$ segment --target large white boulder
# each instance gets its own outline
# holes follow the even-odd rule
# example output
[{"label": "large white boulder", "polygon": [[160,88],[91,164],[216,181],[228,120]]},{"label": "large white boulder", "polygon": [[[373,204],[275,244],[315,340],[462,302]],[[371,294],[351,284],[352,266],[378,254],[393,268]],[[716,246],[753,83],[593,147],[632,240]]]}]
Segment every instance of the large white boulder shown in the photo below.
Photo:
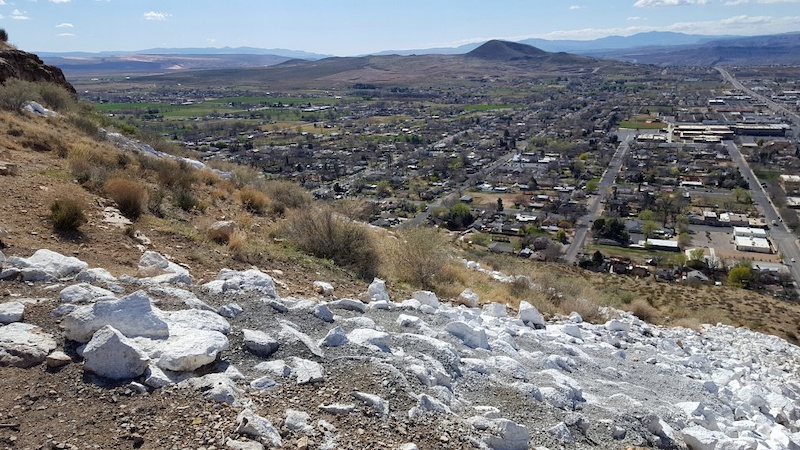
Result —
[{"label": "large white boulder", "polygon": [[5,325],[14,322],[18,322],[22,320],[24,313],[25,307],[23,303],[14,301],[10,302],[0,303],[0,325]]},{"label": "large white boulder", "polygon": [[324,381],[324,368],[318,363],[298,357],[292,357],[289,363],[292,368],[292,373],[296,378],[297,384],[303,384]]},{"label": "large white boulder", "polygon": [[94,332],[109,324],[127,337],[165,338],[169,336],[168,324],[163,319],[158,311],[153,308],[150,298],[142,291],[138,291],[118,300],[106,301],[80,306],[63,318],[62,323],[66,338],[79,342],[88,342]]},{"label": "large white boulder", "polygon": [[537,329],[542,329],[546,328],[546,323],[542,315],[535,306],[528,302],[523,300],[520,303],[519,307],[518,318],[524,322],[528,326]]},{"label": "large white boulder", "polygon": [[228,293],[258,292],[274,299],[279,299],[274,280],[270,276],[254,268],[244,271],[238,271],[225,268],[221,270],[216,279],[203,285],[203,289],[212,294],[218,295]]},{"label": "large white boulder", "polygon": [[45,332],[37,326],[25,323],[12,323],[0,327],[0,366],[31,367],[39,364],[44,361],[47,355],[55,349],[57,345],[53,336]]},{"label": "large white boulder", "polygon": [[438,308],[439,304],[438,298],[434,292],[423,290],[413,292],[413,298],[420,302],[421,305],[426,305],[434,308]]},{"label": "large white boulder", "polygon": [[195,309],[187,309],[189,310],[165,311],[160,311],[162,317],[170,326],[175,325],[182,327],[191,328],[202,330],[215,331],[224,334],[230,333],[231,327],[229,322],[222,316],[212,311]]},{"label": "large white boulder", "polygon": [[60,279],[73,277],[83,270],[88,268],[88,264],[74,257],[69,257],[47,249],[39,249],[30,258],[24,258],[13,256],[6,259],[4,266],[14,268],[19,270],[23,281],[54,281]]},{"label": "large white boulder", "polygon": [[368,287],[367,293],[367,297],[370,302],[379,301],[390,301],[390,297],[386,288],[386,284],[384,280],[378,278],[374,278],[372,282]]},{"label": "large white boulder", "polygon": [[499,318],[503,318],[507,317],[507,311],[506,306],[500,303],[492,302],[483,306],[483,314],[490,317]]},{"label": "large white boulder", "polygon": [[116,299],[115,294],[108,290],[86,283],[80,283],[64,288],[59,294],[59,300],[64,303],[70,303],[74,304],[94,302],[98,300],[111,300]]},{"label": "large white boulder", "polygon": [[268,357],[273,353],[279,349],[279,342],[265,332],[256,330],[243,329],[243,341],[246,348],[251,352],[256,355],[264,358]]},{"label": "large white boulder", "polygon": [[220,352],[229,349],[229,342],[226,336],[217,331],[196,329],[173,326],[170,330],[170,337],[160,345],[160,353],[156,365],[162,369],[179,372],[192,371],[215,361]]},{"label": "large white boulder", "polygon": [[170,261],[165,257],[159,253],[154,251],[146,251],[140,258],[138,265],[138,275],[141,277],[153,277],[165,274],[173,273],[176,274],[184,274],[188,275],[188,271],[183,267]]},{"label": "large white boulder", "polygon": [[105,378],[116,380],[123,380],[132,379],[144,374],[148,367],[149,357],[130,340],[117,330],[110,326],[105,326],[95,332],[83,351],[84,363],[84,369]]},{"label": "large white boulder", "polygon": [[267,418],[262,417],[256,414],[251,409],[244,409],[237,417],[237,426],[235,433],[244,435],[259,441],[270,447],[282,447],[282,439],[278,431]]},{"label": "large white boulder", "polygon": [[347,334],[347,339],[352,343],[378,351],[390,353],[388,342],[392,336],[388,333],[368,328],[357,328]]},{"label": "large white boulder", "polygon": [[467,288],[459,294],[457,301],[458,303],[462,304],[467,307],[472,308],[479,306],[479,298],[478,294]]},{"label": "large white boulder", "polygon": [[525,426],[504,418],[499,418],[487,421],[487,426],[482,431],[490,433],[484,437],[484,441],[488,447],[494,450],[527,450],[530,437],[530,430]]},{"label": "large white boulder", "polygon": [[467,346],[471,348],[478,348],[489,349],[488,338],[484,329],[480,328],[475,328],[464,322],[457,321],[449,323],[445,326],[445,331],[446,331],[459,339]]}]

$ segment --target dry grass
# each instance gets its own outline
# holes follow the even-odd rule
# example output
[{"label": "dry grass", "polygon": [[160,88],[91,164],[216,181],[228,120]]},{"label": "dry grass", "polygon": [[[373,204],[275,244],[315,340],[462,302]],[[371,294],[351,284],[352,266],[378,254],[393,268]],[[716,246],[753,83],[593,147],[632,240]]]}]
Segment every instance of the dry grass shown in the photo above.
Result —
[{"label": "dry grass", "polygon": [[651,305],[644,300],[638,299],[631,302],[627,309],[635,316],[640,319],[647,322],[654,322],[659,316],[659,311]]},{"label": "dry grass", "polygon": [[304,207],[310,204],[313,200],[312,196],[301,186],[293,182],[280,180],[271,180],[264,183],[263,188],[271,202],[270,208],[273,213],[283,215],[287,209],[295,209]]},{"label": "dry grass", "polygon": [[395,279],[408,283],[415,288],[426,289],[433,289],[437,286],[443,271],[450,262],[451,257],[448,243],[438,230],[431,228],[416,228],[399,233],[396,239],[382,239],[381,251],[386,256],[385,272]]},{"label": "dry grass", "polygon": [[104,191],[110,198],[114,200],[122,214],[129,219],[134,220],[138,219],[147,209],[148,201],[148,194],[146,186],[139,182],[124,178],[110,178],[104,185]]},{"label": "dry grass", "polygon": [[255,214],[264,214],[269,207],[270,201],[266,194],[260,190],[252,186],[244,186],[239,192],[238,196],[243,208]]}]

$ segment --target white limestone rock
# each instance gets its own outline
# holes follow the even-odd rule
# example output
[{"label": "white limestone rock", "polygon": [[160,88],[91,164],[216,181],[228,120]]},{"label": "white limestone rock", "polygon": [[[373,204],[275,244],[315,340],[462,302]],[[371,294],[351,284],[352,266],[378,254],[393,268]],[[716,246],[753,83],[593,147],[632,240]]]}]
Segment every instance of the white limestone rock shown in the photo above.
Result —
[{"label": "white limestone rock", "polygon": [[314,289],[316,292],[324,297],[329,297],[333,295],[334,289],[333,285],[327,282],[321,281],[314,281],[313,284]]},{"label": "white limestone rock", "polygon": [[325,412],[335,415],[346,415],[352,413],[355,409],[355,405],[353,404],[334,403],[326,405],[322,404],[318,408]]},{"label": "white limestone rock", "polygon": [[222,306],[218,309],[217,313],[222,316],[228,318],[234,318],[238,316],[244,312],[243,308],[238,304],[234,302]]},{"label": "white limestone rock", "polygon": [[490,317],[499,318],[503,318],[507,317],[507,313],[506,306],[502,304],[496,302],[492,302],[483,306],[482,313]]},{"label": "white limestone rock", "polygon": [[683,438],[684,441],[690,450],[715,450],[721,448],[720,443],[730,440],[725,434],[717,431],[712,431],[698,425],[694,425],[679,431]]},{"label": "white limestone rock", "polygon": [[4,267],[9,268],[13,268],[19,270],[22,281],[56,281],[60,279],[71,278],[75,276],[84,269],[88,268],[88,264],[74,257],[68,257],[53,251],[46,249],[39,249],[31,257],[27,258],[16,257],[16,256],[9,257],[5,260]]},{"label": "white limestone rock", "polygon": [[362,302],[355,300],[346,298],[337,300],[327,303],[327,306],[332,309],[339,309],[362,313],[366,313],[369,307]]},{"label": "white limestone rock", "polygon": [[280,322],[281,330],[278,337],[285,343],[300,342],[313,354],[318,357],[324,357],[324,352],[317,344],[313,342],[309,336],[299,330],[290,322],[285,320]]},{"label": "white limestone rock", "polygon": [[467,288],[459,294],[457,302],[469,308],[473,308],[478,307],[479,303],[479,298],[478,294]]},{"label": "white limestone rock", "polygon": [[417,326],[421,323],[421,319],[419,317],[405,314],[400,314],[396,320],[397,325],[404,327],[413,327]]},{"label": "white limestone rock", "polygon": [[229,438],[225,444],[226,448],[233,450],[263,450],[266,448],[261,443],[253,441],[240,441],[234,440]]},{"label": "white limestone rock", "polygon": [[245,347],[252,353],[265,359],[279,349],[279,342],[265,332],[256,330],[243,329],[243,339]]},{"label": "white limestone rock", "polygon": [[276,386],[277,386],[277,382],[273,378],[269,376],[264,376],[255,379],[250,382],[250,388],[254,390],[263,391],[268,390]]},{"label": "white limestone rock", "polygon": [[296,379],[298,385],[324,381],[324,371],[322,366],[318,363],[298,357],[292,357],[289,363],[292,368],[292,372]]},{"label": "white limestone rock", "polygon": [[161,285],[149,288],[148,292],[153,295],[160,296],[166,296],[175,298],[183,302],[187,306],[192,309],[204,310],[213,312],[214,308],[198,298],[195,294],[187,290],[176,287],[166,286]]},{"label": "white limestone rock", "polygon": [[518,314],[518,319],[522,320],[524,324],[535,329],[546,329],[546,323],[543,317],[536,307],[524,300],[520,302]]},{"label": "white limestone rock", "polygon": [[574,439],[571,432],[567,426],[564,422],[561,422],[547,430],[549,434],[553,435],[556,439],[566,444],[572,444],[574,441]]},{"label": "white limestone rock", "polygon": [[583,339],[583,335],[581,330],[579,326],[575,323],[566,323],[563,327],[564,333],[568,335],[577,339]]},{"label": "white limestone rock", "polygon": [[609,321],[605,324],[605,328],[610,332],[621,332],[626,333],[630,331],[630,323],[619,320],[614,319]]},{"label": "white limestone rock", "polygon": [[173,273],[176,274],[184,274],[188,275],[188,271],[183,267],[170,261],[160,253],[153,251],[146,251],[141,255],[138,265],[138,276],[143,277],[153,277],[165,274]]},{"label": "white limestone rock", "polygon": [[165,338],[169,336],[169,330],[167,322],[163,320],[160,313],[153,308],[150,298],[142,291],[138,291],[118,300],[106,301],[80,306],[63,318],[62,325],[65,330],[65,338],[79,342],[88,342],[94,332],[109,324],[127,337]]},{"label": "white limestone rock", "polygon": [[282,440],[278,431],[267,418],[262,417],[256,414],[251,409],[245,409],[237,415],[237,426],[235,433],[247,436],[259,441],[265,445],[271,447],[282,447]]},{"label": "white limestone rock", "polygon": [[315,306],[312,314],[316,317],[326,322],[330,323],[334,322],[334,314],[325,304],[320,304]]},{"label": "white limestone rock", "polygon": [[254,370],[262,373],[266,373],[271,375],[275,377],[279,377],[286,378],[290,376],[292,371],[290,367],[286,364],[284,360],[275,360],[269,361],[262,362],[254,366]]},{"label": "white limestone rock", "polygon": [[116,299],[115,294],[109,290],[94,286],[87,283],[80,283],[63,289],[59,295],[60,302],[74,304],[89,303],[101,300],[112,300]]},{"label": "white limestone rock", "polygon": [[155,365],[163,369],[179,372],[186,371],[192,371],[215,361],[220,352],[228,349],[229,345],[228,337],[217,331],[213,331],[180,327],[170,327],[170,337],[160,345],[160,354]]},{"label": "white limestone rock", "polygon": [[451,412],[449,408],[445,404],[426,394],[422,394],[418,397],[417,404],[408,411],[408,418],[414,418],[422,416],[426,414],[450,414]]},{"label": "white limestone rock", "polygon": [[357,328],[347,334],[347,338],[349,341],[358,345],[382,352],[390,353],[389,345],[388,343],[391,337],[388,333],[368,328]]},{"label": "white limestone rock", "polygon": [[113,327],[107,325],[95,332],[83,351],[84,369],[102,377],[114,380],[123,380],[132,379],[144,374],[149,364],[149,357],[130,340]]},{"label": "white limestone rock", "polygon": [[302,411],[291,409],[287,409],[284,425],[289,431],[297,431],[308,434],[314,429],[308,424],[311,416],[307,413]]},{"label": "white limestone rock", "polygon": [[25,306],[22,302],[13,301],[11,302],[0,303],[0,325],[4,325],[21,321],[24,315]]},{"label": "white limestone rock", "polygon": [[337,326],[330,330],[329,331],[324,338],[320,341],[319,346],[336,347],[344,345],[349,342],[346,331],[341,326]]},{"label": "white limestone rock", "polygon": [[390,297],[386,288],[386,284],[384,280],[378,278],[374,278],[372,282],[368,287],[367,293],[367,297],[371,302],[378,301],[390,301]]},{"label": "white limestone rock", "polygon": [[445,331],[446,331],[459,339],[467,346],[474,349],[477,348],[490,349],[487,336],[485,330],[481,328],[475,328],[467,324],[468,323],[458,321],[449,323],[445,327]]},{"label": "white limestone rock", "polygon": [[234,381],[224,374],[216,373],[212,373],[199,377],[190,377],[179,383],[178,387],[187,387],[203,393],[204,397],[216,402],[231,405],[238,405],[243,392]]},{"label": "white limestone rock", "polygon": [[383,417],[388,417],[390,410],[389,402],[385,400],[379,396],[372,394],[357,391],[352,393],[353,397],[361,401],[365,404],[370,407],[379,415]]},{"label": "white limestone rock", "polygon": [[273,278],[257,269],[253,268],[245,271],[237,271],[225,268],[220,271],[215,280],[203,285],[203,289],[212,294],[218,295],[223,294],[234,294],[248,292],[258,292],[272,299],[280,299]]},{"label": "white limestone rock", "polygon": [[31,367],[42,363],[48,354],[54,350],[57,345],[53,336],[45,332],[39,327],[31,324],[16,322],[0,327],[0,366],[11,366],[25,368]]},{"label": "white limestone rock", "polygon": [[47,356],[45,361],[48,368],[55,369],[66,366],[72,362],[71,357],[65,353],[61,351],[54,351]]},{"label": "white limestone rock", "polygon": [[107,284],[116,283],[118,279],[112,275],[108,270],[101,268],[89,268],[80,271],[75,277],[75,281],[89,283],[93,284],[102,282]]},{"label": "white limestone rock", "polygon": [[230,333],[231,327],[228,321],[223,317],[210,310],[188,309],[189,310],[165,311],[161,311],[162,316],[167,323],[171,326],[175,325],[180,327],[191,328],[200,330],[215,331],[226,335]]},{"label": "white limestone rock", "polygon": [[412,297],[416,300],[422,305],[427,306],[434,308],[439,308],[439,300],[434,292],[423,290],[413,292]]}]

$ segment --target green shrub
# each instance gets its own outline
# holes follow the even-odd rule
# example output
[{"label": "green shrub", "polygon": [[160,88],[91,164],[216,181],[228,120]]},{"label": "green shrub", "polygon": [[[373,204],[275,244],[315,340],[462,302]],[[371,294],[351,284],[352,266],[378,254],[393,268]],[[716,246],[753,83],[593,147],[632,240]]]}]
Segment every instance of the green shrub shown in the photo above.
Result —
[{"label": "green shrub", "polygon": [[14,78],[6,79],[4,84],[0,85],[0,109],[10,111],[19,112],[28,101],[38,99],[38,95],[35,83],[29,82]]},{"label": "green shrub", "polygon": [[79,202],[73,199],[56,199],[51,205],[50,209],[51,213],[50,218],[54,228],[59,231],[75,231],[87,221],[83,208]]},{"label": "green shrub", "polygon": [[379,258],[377,250],[367,227],[344,217],[337,215],[328,207],[297,209],[289,216],[287,229],[289,238],[303,251],[317,257],[331,260],[338,265],[351,269],[359,276],[365,279],[370,279],[378,275],[379,263]]},{"label": "green shrub", "polygon": [[36,84],[38,92],[37,100],[43,104],[48,108],[60,112],[65,112],[77,108],[77,101],[76,97],[62,86],[52,83],[40,82]]},{"label": "green shrub", "polygon": [[134,220],[138,219],[146,210],[148,203],[148,196],[146,187],[135,181],[123,178],[112,178],[105,183],[104,190],[108,196],[115,201],[121,213],[129,219]]},{"label": "green shrub", "polygon": [[174,205],[185,211],[189,212],[194,210],[203,211],[205,210],[205,205],[187,189],[180,189],[173,194],[173,201]]},{"label": "green shrub", "polygon": [[0,28],[0,42],[7,43],[9,38],[7,31],[4,29]]}]

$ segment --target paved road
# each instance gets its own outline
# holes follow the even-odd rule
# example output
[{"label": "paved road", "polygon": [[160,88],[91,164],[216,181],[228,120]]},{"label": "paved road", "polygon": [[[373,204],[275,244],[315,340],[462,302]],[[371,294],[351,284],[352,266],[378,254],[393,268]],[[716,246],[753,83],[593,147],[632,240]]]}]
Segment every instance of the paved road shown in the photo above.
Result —
[{"label": "paved road", "polygon": [[[790,264],[790,271],[796,283],[800,286],[800,249],[798,249],[796,237],[787,229],[778,212],[771,201],[736,145],[731,141],[726,141],[725,144],[733,161],[738,167],[743,176],[748,183],[755,203],[761,208],[768,223],[777,222],[780,226],[772,226],[769,231],[773,242],[783,256],[785,261]],[[792,265],[791,261],[793,257],[797,262]]]},{"label": "paved road", "polygon": [[622,166],[623,161],[629,147],[629,143],[637,133],[632,130],[618,130],[617,134],[621,141],[598,185],[598,193],[589,201],[587,214],[580,218],[576,227],[575,234],[568,248],[565,256],[565,260],[571,263],[576,261],[578,253],[582,250],[592,222],[599,217],[601,210],[601,205],[607,193],[614,182]]}]

